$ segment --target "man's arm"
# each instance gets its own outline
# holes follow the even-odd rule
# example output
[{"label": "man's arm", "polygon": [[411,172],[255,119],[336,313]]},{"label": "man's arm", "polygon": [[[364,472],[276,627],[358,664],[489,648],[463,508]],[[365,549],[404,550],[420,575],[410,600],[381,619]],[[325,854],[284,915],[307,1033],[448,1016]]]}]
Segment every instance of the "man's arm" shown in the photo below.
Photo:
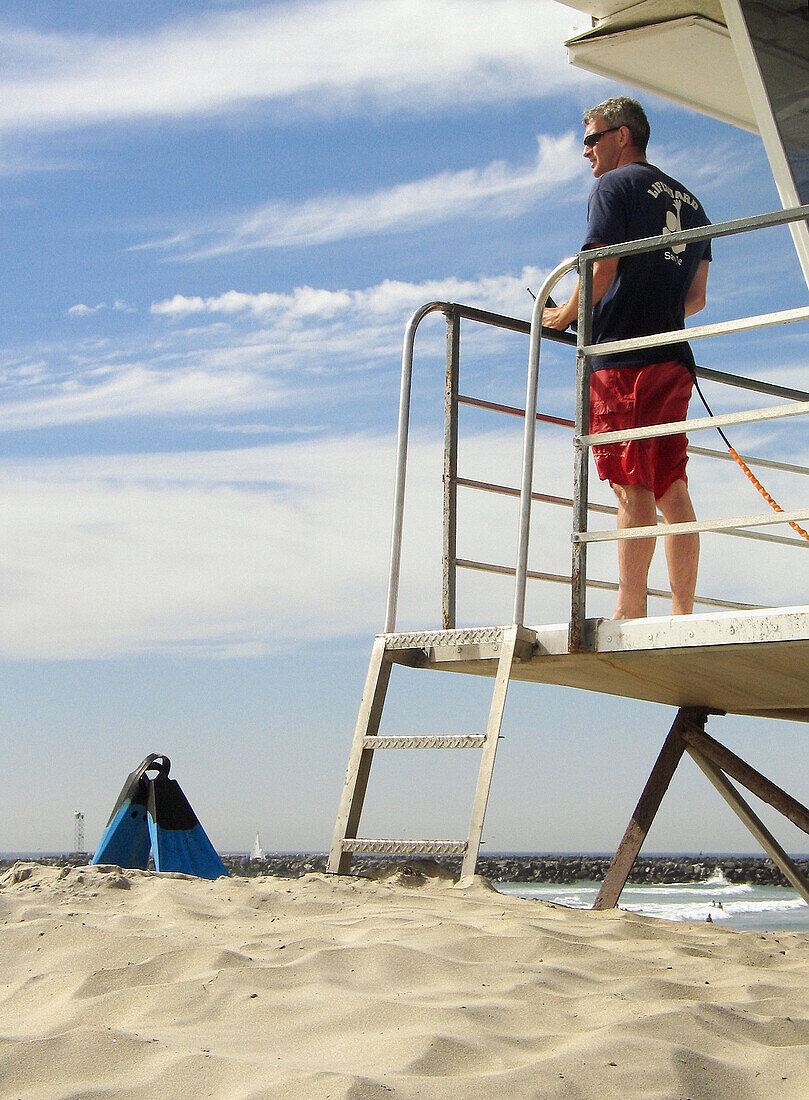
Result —
[{"label": "man's arm", "polygon": [[706,259],[701,261],[686,295],[685,304],[685,317],[688,317],[702,310],[706,304],[706,291],[709,267],[709,261]]},{"label": "man's arm", "polygon": [[[543,313],[543,326],[557,330],[563,331],[578,319],[578,310],[579,280],[567,302],[560,306],[551,308],[546,308]],[[593,305],[597,304],[607,291],[615,276],[618,264],[618,257],[595,261],[593,265]],[[591,247],[600,247],[596,245]]]}]

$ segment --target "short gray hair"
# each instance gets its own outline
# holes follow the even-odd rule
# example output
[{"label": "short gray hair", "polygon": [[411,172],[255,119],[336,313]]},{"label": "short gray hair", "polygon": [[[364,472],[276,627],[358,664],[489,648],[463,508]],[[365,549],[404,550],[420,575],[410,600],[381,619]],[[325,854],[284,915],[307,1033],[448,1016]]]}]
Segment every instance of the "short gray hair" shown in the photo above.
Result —
[{"label": "short gray hair", "polygon": [[625,126],[629,129],[634,146],[645,155],[650,135],[650,126],[643,107],[635,100],[625,96],[609,98],[584,112],[582,121],[586,125],[596,116],[604,119],[608,126],[613,127]]}]

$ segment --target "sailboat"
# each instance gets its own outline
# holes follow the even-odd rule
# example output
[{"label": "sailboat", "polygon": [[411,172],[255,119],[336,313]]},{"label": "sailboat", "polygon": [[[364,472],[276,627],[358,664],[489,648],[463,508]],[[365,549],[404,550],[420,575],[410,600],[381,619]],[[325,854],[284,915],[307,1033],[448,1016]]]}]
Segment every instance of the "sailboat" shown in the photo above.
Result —
[{"label": "sailboat", "polygon": [[260,835],[257,831],[253,845],[250,851],[249,857],[250,861],[266,860],[267,855],[261,844]]}]

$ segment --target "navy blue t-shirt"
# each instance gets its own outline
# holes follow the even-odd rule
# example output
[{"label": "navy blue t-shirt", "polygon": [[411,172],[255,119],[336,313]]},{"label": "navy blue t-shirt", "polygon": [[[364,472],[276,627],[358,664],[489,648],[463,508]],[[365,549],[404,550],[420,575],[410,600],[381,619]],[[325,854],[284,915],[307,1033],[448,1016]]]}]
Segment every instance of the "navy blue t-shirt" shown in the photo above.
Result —
[{"label": "navy blue t-shirt", "polygon": [[[705,241],[620,259],[615,278],[593,313],[593,342],[597,343],[653,334],[685,327],[684,309],[687,292],[702,260],[711,258],[710,242]],[[597,245],[610,245],[703,226],[710,224],[700,203],[683,185],[651,164],[640,162],[626,165],[606,173],[596,180],[590,195],[587,230],[583,249]],[[640,365],[678,359],[691,370],[694,362],[690,347],[684,342],[676,344],[607,356],[592,356],[592,369]]]}]

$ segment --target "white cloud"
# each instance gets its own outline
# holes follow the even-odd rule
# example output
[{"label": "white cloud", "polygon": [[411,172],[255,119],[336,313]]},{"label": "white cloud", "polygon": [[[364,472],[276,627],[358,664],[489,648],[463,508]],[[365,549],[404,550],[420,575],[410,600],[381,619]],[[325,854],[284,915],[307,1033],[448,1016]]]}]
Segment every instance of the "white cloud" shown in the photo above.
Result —
[{"label": "white cloud", "polygon": [[486,218],[518,215],[546,200],[549,192],[586,175],[577,136],[569,133],[560,137],[538,136],[536,157],[527,165],[513,166],[501,161],[456,172],[446,172],[365,194],[322,196],[297,204],[273,202],[237,217],[232,217],[137,247],[165,249],[181,259],[199,259],[253,249],[300,247],[416,229],[472,214]]},{"label": "white cloud", "polygon": [[123,119],[193,115],[232,109],[261,102],[329,112],[405,105],[418,110],[432,110],[436,105],[534,98],[585,78],[568,70],[563,43],[575,14],[546,0],[299,0],[255,6],[246,11],[216,13],[161,26],[147,33],[110,37],[95,34],[37,33],[8,25],[0,29],[0,51],[4,59],[4,75],[0,85],[0,128],[82,125]]},{"label": "white cloud", "polygon": [[70,307],[67,312],[70,317],[86,317],[103,310],[107,308],[105,303],[100,303],[94,306],[89,306],[83,303],[79,303]]},{"label": "white cloud", "polygon": [[[520,272],[469,279],[451,277],[415,283],[390,280],[362,289],[298,288],[287,294],[229,292],[211,297],[176,295],[152,304],[152,313],[173,323],[164,340],[175,340],[178,348],[200,347],[211,370],[217,365],[283,376],[288,400],[312,408],[342,395],[356,408],[364,397],[377,407],[380,387],[396,388],[405,324],[414,311],[427,302],[456,302],[522,319],[530,318],[532,303],[526,287],[537,289],[547,272],[531,265]],[[521,348],[517,338],[474,325],[464,346],[481,361],[496,355],[502,397],[515,381],[519,393],[523,390],[526,348]],[[418,337],[418,355],[443,356],[443,318],[438,314],[424,321]],[[372,385],[377,398],[359,387]],[[509,348],[503,355],[504,340]]]},{"label": "white cloud", "polygon": [[105,302],[98,303],[92,307],[84,303],[79,303],[72,306],[67,310],[68,317],[77,318],[84,318],[100,312],[109,311],[116,312],[133,313],[137,312],[136,307],[121,299],[116,299],[110,306]]},{"label": "white cloud", "polygon": [[511,310],[518,316],[526,315],[527,285],[537,287],[546,273],[537,267],[527,266],[517,275],[484,276],[478,279],[444,278],[415,283],[389,280],[364,289],[331,291],[309,287],[300,287],[287,294],[262,292],[253,294],[234,291],[211,297],[177,295],[151,304],[151,313],[177,320],[196,315],[220,315],[272,321],[277,325],[305,322],[328,321],[343,316],[372,317],[375,322],[390,318],[399,319],[428,301],[452,301],[500,312]]},{"label": "white cloud", "polygon": [[[455,301],[518,317],[530,316],[531,301],[525,287],[537,287],[545,274],[539,267],[525,267],[520,273],[484,276],[478,279],[445,278],[416,283],[389,280],[365,288],[332,290],[304,285],[286,293],[229,291],[215,296],[176,295],[153,303],[144,329],[113,338],[103,332],[108,307],[81,304],[71,308],[72,317],[85,321],[83,338],[38,347],[0,361],[0,431],[138,418],[220,416],[258,412],[262,417],[278,406],[307,408],[307,417],[316,420],[337,392],[352,392],[357,403],[357,377],[365,373],[376,389],[397,374],[405,322],[412,312],[427,301]],[[438,320],[425,324],[419,348],[441,345],[442,323]]]},{"label": "white cloud", "polygon": [[[394,452],[392,435],[358,434],[219,451],[5,461],[0,476],[5,584],[0,592],[0,657],[70,658],[167,651],[224,654],[273,652],[317,639],[370,635],[383,626]],[[416,431],[411,439],[399,625],[425,627],[440,621],[441,563],[441,441]],[[806,601],[807,591],[798,584],[799,551],[743,543],[729,575],[726,555],[734,549],[725,536],[704,536],[699,589],[704,594],[777,604]],[[515,500],[461,490],[459,549],[460,555],[509,566],[513,561],[518,524]],[[515,485],[520,468],[521,424],[517,420],[494,432],[462,434],[461,474]],[[701,461],[691,474],[701,516],[759,510],[745,495],[745,478],[730,479],[722,463]],[[460,575],[459,619],[479,623],[509,621],[513,581],[465,573]],[[569,510],[535,506],[531,567],[563,573],[570,569]],[[573,475],[568,435],[559,429],[542,429],[537,454],[537,488],[568,494]],[[567,614],[567,588],[531,584],[528,622],[563,621]],[[594,547],[588,575],[609,580],[615,577],[615,549]],[[608,614],[613,595],[592,593],[590,614]],[[651,582],[665,587],[665,559],[659,546]],[[594,483],[590,498],[609,501],[609,491]],[[597,516],[592,527],[612,527],[609,517]]]},{"label": "white cloud", "polygon": [[[123,455],[8,461],[0,474],[5,583],[0,593],[0,612],[7,627],[0,639],[0,657],[64,659],[166,651],[220,655],[276,652],[311,640],[371,635],[383,625],[394,457],[393,436],[360,434],[213,452]],[[441,582],[441,441],[413,433],[409,452],[408,495],[399,624],[403,627],[440,621]],[[464,501],[463,552],[497,561],[511,560],[517,517],[515,502],[478,495]],[[516,421],[509,432],[466,437],[463,454],[466,473],[475,476],[483,465],[494,479],[512,483],[519,467],[521,427]],[[473,590],[466,589],[460,615],[494,622],[508,620],[512,581],[476,576]],[[557,508],[543,519],[537,562],[547,565],[549,545],[562,570],[569,547],[566,512]],[[555,446],[543,448],[543,477],[569,476],[568,454]],[[555,620],[564,608],[564,589],[550,593]]]},{"label": "white cloud", "polygon": [[37,377],[38,393],[20,400],[6,399],[0,408],[0,430],[15,430],[104,421],[123,418],[188,415],[196,415],[225,408],[232,412],[254,408],[280,396],[282,390],[257,374],[234,370],[223,371],[183,368],[172,371],[154,369],[144,365],[130,365],[117,369],[91,368],[81,377],[72,374],[62,381],[54,381],[53,376]]},{"label": "white cloud", "polygon": [[117,456],[106,458],[12,463],[0,477],[0,507],[4,508],[5,583],[0,606],[9,616],[0,649],[4,657],[85,657],[160,650],[245,653],[279,650],[316,629],[320,638],[369,629],[379,607],[387,526],[387,480],[377,470],[390,464],[391,441],[362,438],[213,454]]}]

